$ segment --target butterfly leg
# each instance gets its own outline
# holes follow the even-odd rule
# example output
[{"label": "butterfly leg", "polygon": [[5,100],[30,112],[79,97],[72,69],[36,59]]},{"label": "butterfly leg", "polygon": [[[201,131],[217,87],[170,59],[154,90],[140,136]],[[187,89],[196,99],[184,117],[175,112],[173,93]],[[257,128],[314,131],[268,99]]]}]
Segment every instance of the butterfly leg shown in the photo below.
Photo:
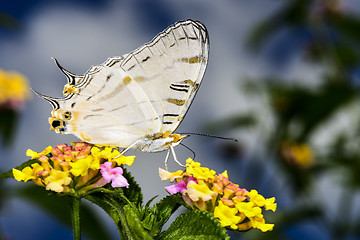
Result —
[{"label": "butterfly leg", "polygon": [[171,146],[170,145],[170,149],[174,158],[174,161],[180,165],[182,167],[186,167],[186,166],[182,164],[178,161],[173,147]]},{"label": "butterfly leg", "polygon": [[165,161],[165,166],[167,172],[168,170],[167,164],[169,157],[170,153],[170,149],[169,149],[166,156]]},{"label": "butterfly leg", "polygon": [[121,151],[119,155],[114,158],[115,159],[121,156],[131,148],[137,144],[140,140],[137,141],[133,143],[129,146]]}]

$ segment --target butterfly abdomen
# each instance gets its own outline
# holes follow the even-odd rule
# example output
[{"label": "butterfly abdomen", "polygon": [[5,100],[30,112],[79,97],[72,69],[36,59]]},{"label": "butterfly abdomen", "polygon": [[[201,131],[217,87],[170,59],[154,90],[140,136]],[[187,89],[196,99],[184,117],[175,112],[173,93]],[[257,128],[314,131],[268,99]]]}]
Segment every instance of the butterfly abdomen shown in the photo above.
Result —
[{"label": "butterfly abdomen", "polygon": [[180,144],[182,140],[188,136],[188,135],[171,134],[170,132],[167,132],[163,133],[158,133],[151,136],[148,136],[141,140],[135,148],[138,150],[145,152],[158,152],[167,150],[171,147],[170,146],[174,147]]}]

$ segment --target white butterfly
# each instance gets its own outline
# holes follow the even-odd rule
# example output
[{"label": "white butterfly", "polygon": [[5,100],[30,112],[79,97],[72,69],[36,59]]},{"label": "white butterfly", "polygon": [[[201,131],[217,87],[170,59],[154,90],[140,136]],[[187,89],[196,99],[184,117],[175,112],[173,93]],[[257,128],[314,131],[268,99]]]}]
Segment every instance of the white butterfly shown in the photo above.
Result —
[{"label": "white butterfly", "polygon": [[64,86],[64,98],[55,98],[36,93],[52,104],[52,117],[48,118],[52,130],[61,134],[73,134],[82,140],[93,144],[110,145],[124,148],[123,153],[131,148],[146,152],[155,152],[168,150],[165,165],[171,152],[178,163],[173,147],[178,146],[186,136],[174,133],[186,114],[199,88],[208,62],[209,46],[209,40],[207,30],[201,22],[192,20],[178,22],[157,35],[151,42],[147,43],[123,57],[112,57],[102,64],[91,68],[83,75],[76,75],[66,70],[54,59],[56,64],[68,78],[68,83]]}]

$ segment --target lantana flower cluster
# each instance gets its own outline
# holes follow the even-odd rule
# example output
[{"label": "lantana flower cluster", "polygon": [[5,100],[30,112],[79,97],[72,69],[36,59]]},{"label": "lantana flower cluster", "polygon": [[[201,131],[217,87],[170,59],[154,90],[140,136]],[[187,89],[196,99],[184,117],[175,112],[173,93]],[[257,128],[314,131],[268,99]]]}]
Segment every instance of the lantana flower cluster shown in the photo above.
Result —
[{"label": "lantana flower cluster", "polygon": [[26,77],[19,73],[15,72],[8,72],[0,69],[0,108],[9,108],[15,110],[20,110],[23,106],[25,102],[30,98],[30,94],[28,84]]},{"label": "lantana flower cluster", "polygon": [[105,147],[91,145],[83,142],[76,142],[69,146],[65,144],[58,145],[53,148],[50,146],[43,151],[38,153],[29,149],[26,154],[33,159],[38,159],[38,161],[20,170],[16,169],[12,169],[14,177],[17,181],[22,181],[26,182],[31,180],[36,184],[50,190],[60,193],[72,194],[76,193],[81,194],[92,189],[99,188],[110,182],[112,187],[128,187],[129,185],[126,179],[123,175],[123,169],[120,167],[124,164],[131,166],[134,162],[135,156],[122,156],[116,148],[104,146]]},{"label": "lantana flower cluster", "polygon": [[159,174],[162,180],[169,180],[177,183],[164,188],[171,194],[181,193],[185,202],[193,208],[213,213],[215,217],[219,220],[221,226],[241,231],[256,228],[264,232],[272,230],[274,225],[266,223],[262,213],[262,209],[275,211],[277,206],[274,197],[266,199],[255,190],[248,191],[231,182],[228,177],[227,171],[217,175],[215,171],[201,166],[201,164],[189,158],[186,162],[186,171],[169,172],[163,169],[159,168]]}]

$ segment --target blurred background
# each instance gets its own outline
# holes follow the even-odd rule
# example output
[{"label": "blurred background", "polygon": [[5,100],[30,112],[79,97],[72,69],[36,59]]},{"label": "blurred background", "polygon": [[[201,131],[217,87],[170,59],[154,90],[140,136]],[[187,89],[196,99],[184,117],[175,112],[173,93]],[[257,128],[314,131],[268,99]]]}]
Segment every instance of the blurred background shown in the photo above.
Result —
[{"label": "blurred background", "polygon": [[[207,26],[210,37],[210,59],[203,83],[187,115],[177,132],[197,132],[237,138],[240,143],[197,136],[192,136],[183,142],[196,153],[196,160],[220,173],[227,169],[231,180],[247,190],[256,189],[265,197],[276,197],[279,210],[266,216],[267,221],[275,224],[274,230],[268,233],[252,230],[245,233],[229,233],[232,239],[360,239],[360,2],[356,0],[250,0],[237,1],[193,0],[170,1],[162,0],[106,0],[79,1],[11,0],[0,3],[0,170],[6,171],[28,160],[25,154],[28,148],[40,152],[47,146],[78,141],[74,136],[56,134],[48,129],[51,105],[27,91],[26,84],[43,94],[60,97],[66,80],[50,57],[55,57],[67,70],[81,75],[93,65],[99,65],[109,57],[123,55],[149,41],[158,33],[177,21],[190,18],[200,20]],[[51,196],[45,196],[30,184],[19,183],[11,179],[0,182],[0,239],[72,239],[69,215],[59,215],[64,204],[56,205]],[[163,187],[170,183],[159,181],[158,168],[164,166],[165,153],[143,153],[132,151],[137,157],[133,166],[128,168],[143,189],[145,203],[157,194],[159,199],[167,195]],[[118,239],[115,224],[99,209],[85,202],[84,219],[85,239],[104,239]],[[193,154],[179,145],[175,151],[182,162]],[[171,162],[169,169],[175,171],[179,167]]]}]

